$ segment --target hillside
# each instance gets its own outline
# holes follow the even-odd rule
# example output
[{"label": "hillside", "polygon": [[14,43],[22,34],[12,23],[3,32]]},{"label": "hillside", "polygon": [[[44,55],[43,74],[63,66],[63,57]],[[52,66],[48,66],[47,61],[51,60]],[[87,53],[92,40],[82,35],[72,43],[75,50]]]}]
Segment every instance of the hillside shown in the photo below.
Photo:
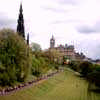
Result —
[{"label": "hillside", "polygon": [[62,72],[59,74],[58,74],[53,77],[48,79],[49,80],[42,81],[38,84],[34,86],[34,85],[18,91],[15,93],[11,94],[7,96],[0,96],[0,100],[100,100],[100,95],[96,93],[89,92],[87,91],[88,85],[88,83],[83,79],[81,79],[73,74],[73,72],[71,72],[67,70],[68,71]]}]

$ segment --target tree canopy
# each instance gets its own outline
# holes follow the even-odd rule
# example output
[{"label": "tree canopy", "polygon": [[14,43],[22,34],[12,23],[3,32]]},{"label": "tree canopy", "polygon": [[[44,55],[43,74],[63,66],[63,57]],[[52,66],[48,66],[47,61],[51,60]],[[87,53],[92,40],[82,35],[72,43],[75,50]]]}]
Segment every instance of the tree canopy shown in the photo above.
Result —
[{"label": "tree canopy", "polygon": [[41,46],[37,43],[32,43],[31,46],[33,52],[36,52],[41,51]]},{"label": "tree canopy", "polygon": [[12,30],[8,29],[4,29],[0,31],[0,84],[5,85],[10,85],[14,83],[16,81],[24,81],[27,76],[29,69],[29,65],[28,67],[29,60],[27,56],[27,45],[22,37],[21,37]]}]

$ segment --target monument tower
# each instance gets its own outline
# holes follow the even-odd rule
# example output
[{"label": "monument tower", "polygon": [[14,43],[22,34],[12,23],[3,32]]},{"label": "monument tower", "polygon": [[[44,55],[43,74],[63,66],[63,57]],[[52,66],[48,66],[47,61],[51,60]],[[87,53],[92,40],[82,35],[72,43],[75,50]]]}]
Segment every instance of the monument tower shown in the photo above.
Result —
[{"label": "monument tower", "polygon": [[22,3],[20,5],[19,15],[17,28],[17,33],[25,39],[25,35],[24,22],[23,14]]}]

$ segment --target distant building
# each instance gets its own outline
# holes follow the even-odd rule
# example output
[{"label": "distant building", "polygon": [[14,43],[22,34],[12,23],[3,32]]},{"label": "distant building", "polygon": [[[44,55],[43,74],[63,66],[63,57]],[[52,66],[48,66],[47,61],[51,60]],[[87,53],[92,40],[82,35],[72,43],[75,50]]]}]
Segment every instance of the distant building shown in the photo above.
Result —
[{"label": "distant building", "polygon": [[64,47],[64,45],[60,45],[57,47],[55,47],[55,40],[53,35],[52,38],[50,40],[50,49],[54,49],[60,51],[58,52],[62,53],[62,55],[67,57],[69,59],[73,59],[74,61],[75,57],[75,53],[74,46],[73,45],[69,45],[69,47],[66,43]]},{"label": "distant building", "polygon": [[68,45],[63,46],[65,45],[60,45],[57,47],[55,47],[55,49],[61,52],[64,56],[65,57],[68,59],[74,60],[75,58],[75,53],[74,46],[72,45],[66,46]]},{"label": "distant building", "polygon": [[74,45],[66,45],[68,44],[62,45],[60,44],[59,46],[55,47],[55,40],[53,35],[52,38],[50,40],[50,48],[48,49],[53,49],[57,50],[61,53],[62,53],[63,58],[66,58],[66,60],[76,60],[74,61],[78,60],[76,61],[82,61],[85,57],[86,56],[82,53],[80,54],[75,52]]},{"label": "distant building", "polygon": [[75,51],[75,59],[78,61],[85,61],[86,60],[86,56],[82,53],[76,53]]},{"label": "distant building", "polygon": [[52,37],[50,40],[50,48],[54,48],[55,46],[55,40],[53,34]]}]

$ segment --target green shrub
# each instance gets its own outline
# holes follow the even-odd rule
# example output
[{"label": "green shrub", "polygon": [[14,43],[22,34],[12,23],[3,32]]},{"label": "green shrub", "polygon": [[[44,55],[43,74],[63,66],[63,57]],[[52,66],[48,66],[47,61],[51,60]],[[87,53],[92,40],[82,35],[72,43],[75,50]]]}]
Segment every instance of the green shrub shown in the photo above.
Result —
[{"label": "green shrub", "polygon": [[93,71],[87,75],[87,79],[91,82],[95,83],[95,85],[100,87],[100,65],[94,64],[93,67]]},{"label": "green shrub", "polygon": [[93,71],[93,64],[87,61],[83,61],[85,62],[81,62],[78,67],[79,68],[79,72],[84,76],[87,76],[87,74]]},{"label": "green shrub", "polygon": [[45,62],[48,60],[46,59],[45,58],[40,56],[41,57],[36,58],[38,57],[33,56],[32,61],[32,74],[38,77],[39,76],[47,72],[49,68],[48,67],[48,62]]},{"label": "green shrub", "polygon": [[23,38],[18,35],[13,31],[9,29],[3,29],[5,30],[1,30],[0,33],[0,76],[1,74],[0,79],[1,86],[2,85],[11,85],[16,81],[24,81],[27,77],[29,69],[30,69],[28,63],[32,60],[28,60],[31,58],[27,56],[27,46]]},{"label": "green shrub", "polygon": [[72,62],[67,65],[72,69],[76,71],[78,70],[78,65],[79,63],[75,61],[70,61]]},{"label": "green shrub", "polygon": [[87,77],[87,78],[90,82],[95,83],[95,85],[100,87],[100,72],[99,72],[95,70],[94,71],[88,74]]},{"label": "green shrub", "polygon": [[92,70],[99,71],[100,73],[100,65],[94,64],[93,68],[94,66],[94,69]]}]

